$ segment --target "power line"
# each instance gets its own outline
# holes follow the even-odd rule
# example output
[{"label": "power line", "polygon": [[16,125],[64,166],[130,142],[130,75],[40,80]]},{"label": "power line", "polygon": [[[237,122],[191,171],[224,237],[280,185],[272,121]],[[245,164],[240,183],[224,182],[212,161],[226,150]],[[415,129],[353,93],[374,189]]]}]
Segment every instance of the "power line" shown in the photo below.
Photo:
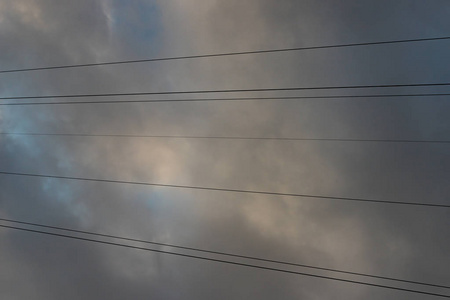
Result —
[{"label": "power line", "polygon": [[261,50],[247,51],[224,53],[208,54],[184,56],[179,56],[156,58],[133,60],[116,61],[108,62],[94,63],[76,64],[56,66],[52,66],[29,68],[5,70],[0,70],[0,73],[7,73],[44,70],[61,69],[87,67],[126,64],[140,63],[162,61],[205,58],[245,55],[269,53],[274,53],[294,51],[313,50],[362,46],[379,45],[418,42],[448,40],[450,37],[435,37],[433,38],[427,38],[411,39],[397,40],[383,41],[359,43],[340,44],[334,45],[313,46],[289,48],[275,49]]},{"label": "power line", "polygon": [[446,96],[450,96],[450,93],[424,93],[420,94],[387,94],[365,95],[342,95],[320,96],[297,96],[275,97],[249,97],[227,98],[204,98],[182,99],[154,99],[132,100],[117,100],[95,101],[67,101],[59,102],[55,101],[49,102],[36,102],[4,103],[0,103],[0,106],[12,106],[35,105],[62,105],[85,104],[107,104],[144,103],[178,102],[203,102],[226,101],[252,101],[275,100],[290,100],[313,99],[330,99],[363,98],[377,98],[408,97],[425,97]]},{"label": "power line", "polygon": [[9,219],[0,218],[0,221],[3,221],[33,226],[51,229],[54,229],[102,237],[112,238],[127,241],[137,242],[160,246],[164,246],[186,250],[195,251],[204,253],[215,254],[232,257],[248,259],[265,262],[274,263],[298,267],[302,267],[345,274],[356,275],[366,277],[388,280],[407,283],[442,288],[450,289],[450,286],[440,285],[421,282],[388,277],[355,272],[339,270],[330,268],[319,267],[310,265],[289,262],[269,259],[261,258],[250,256],[228,253],[219,251],[207,250],[193,247],[189,247],[165,243],[153,242],[140,239],[131,238],[93,232],[74,229],[70,228],[53,226]]},{"label": "power line", "polygon": [[157,95],[189,94],[221,93],[254,92],[292,91],[311,90],[349,89],[381,88],[411,87],[426,87],[449,86],[450,82],[443,82],[441,83],[421,83],[399,84],[368,85],[359,85],[337,86],[327,86],[305,87],[295,87],[273,88],[263,88],[241,89],[231,89],[209,90],[174,91],[148,92],[118,93],[83,94],[55,95],[31,96],[18,96],[0,97],[0,100],[10,100],[33,99],[62,98],[100,97],[123,96],[134,96]]},{"label": "power line", "polygon": [[188,139],[211,140],[244,140],[267,141],[308,141],[331,142],[366,142],[389,143],[425,143],[450,144],[450,140],[410,140],[402,139],[398,140],[392,139],[356,139],[334,138],[301,138],[279,137],[250,137],[228,136],[201,136],[179,135],[142,135],[120,134],[89,134],[67,133],[28,133],[6,132],[0,132],[0,135],[38,136],[74,137],[102,137],[125,138],[151,138],[174,139]]},{"label": "power line", "polygon": [[239,266],[255,268],[259,269],[279,272],[304,276],[330,280],[350,283],[395,290],[441,297],[450,298],[450,296],[442,294],[433,293],[422,291],[391,286],[390,286],[346,279],[300,272],[276,268],[237,262],[200,256],[187,254],[178,253],[167,251],[135,246],[113,242],[104,241],[93,239],[74,236],[43,231],[23,228],[19,227],[4,225],[0,224],[0,227],[47,235],[67,238],[97,243],[134,249],[171,255],[196,259],[216,262]]},{"label": "power line", "polygon": [[184,185],[166,184],[143,182],[129,181],[105,179],[99,179],[79,177],[60,176],[52,175],[37,174],[13,172],[0,171],[0,174],[8,175],[47,178],[83,181],[97,182],[121,184],[127,184],[149,186],[174,188],[183,189],[214,191],[223,192],[244,193],[249,194],[270,195],[277,196],[298,197],[320,199],[351,201],[373,203],[393,204],[406,205],[431,207],[450,208],[450,205],[444,204],[423,203],[396,201],[370,199],[358,198],[342,197],[328,196],[314,195],[290,193],[263,191],[236,189],[232,189],[213,187],[192,186]]}]

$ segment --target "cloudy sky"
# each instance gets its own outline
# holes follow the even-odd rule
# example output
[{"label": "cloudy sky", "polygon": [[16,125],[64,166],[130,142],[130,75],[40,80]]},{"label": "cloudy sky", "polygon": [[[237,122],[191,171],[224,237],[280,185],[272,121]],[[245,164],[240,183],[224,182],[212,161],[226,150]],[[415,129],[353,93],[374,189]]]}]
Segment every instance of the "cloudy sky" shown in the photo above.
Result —
[{"label": "cloudy sky", "polygon": [[[168,188],[5,175],[0,175],[0,217],[158,242],[441,285],[450,285],[450,208],[357,202]],[[97,0],[0,0],[0,70],[254,50],[450,36],[449,1],[335,1],[206,0]],[[450,144],[248,140],[229,140],[4,135],[0,135],[0,171],[171,184],[450,205]],[[0,293],[2,299],[414,299],[433,299],[437,297],[173,256],[0,228]],[[245,101],[0,106],[0,131],[4,133],[57,133],[369,139],[450,140],[450,105],[448,96],[434,97],[360,98]],[[0,97],[22,96],[235,89],[426,83],[450,82],[450,40],[158,62],[0,74]],[[109,100],[341,95],[450,93],[449,86],[377,89],[257,93],[241,93],[132,97],[82,98],[73,101]],[[128,242],[126,244],[322,275],[450,295],[450,290],[219,256]],[[0,100],[5,104],[25,100]],[[20,226],[0,220],[1,225]],[[46,101],[66,101],[70,99],[51,99]]]}]

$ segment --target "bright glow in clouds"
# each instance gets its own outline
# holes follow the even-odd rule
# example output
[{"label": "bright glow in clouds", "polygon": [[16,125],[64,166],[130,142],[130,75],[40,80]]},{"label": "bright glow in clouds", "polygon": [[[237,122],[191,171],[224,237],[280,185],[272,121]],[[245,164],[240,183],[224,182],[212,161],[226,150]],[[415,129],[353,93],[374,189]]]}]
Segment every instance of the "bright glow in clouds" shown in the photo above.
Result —
[{"label": "bright glow in clouds", "polygon": [[[0,213],[3,217],[200,248],[372,274],[442,284],[448,279],[449,263],[448,212],[444,210],[367,203],[140,186],[0,176]],[[0,68],[14,68],[290,47],[442,36],[450,26],[448,3],[425,3],[421,1],[363,1],[336,6],[332,1],[199,1],[97,1],[18,0],[0,2]],[[7,171],[172,184],[416,202],[443,203],[448,202],[450,158],[446,145],[317,142],[143,139],[100,137],[35,137],[0,136],[0,170]],[[418,295],[149,253],[0,229],[0,289],[5,299],[215,299],[291,299],[425,299]],[[0,108],[0,131],[68,133],[278,137],[448,139],[450,104],[446,98],[382,99],[357,99],[239,102],[21,106]],[[448,41],[312,51],[55,70],[0,75],[0,96],[249,88],[429,82],[448,82]],[[400,92],[423,92],[419,89]]]}]

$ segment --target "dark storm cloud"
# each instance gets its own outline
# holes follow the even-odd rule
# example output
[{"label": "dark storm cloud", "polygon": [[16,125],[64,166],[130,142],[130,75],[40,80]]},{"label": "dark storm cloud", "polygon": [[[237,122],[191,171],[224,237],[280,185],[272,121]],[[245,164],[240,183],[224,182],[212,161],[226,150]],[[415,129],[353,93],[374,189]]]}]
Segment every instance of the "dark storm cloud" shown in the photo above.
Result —
[{"label": "dark storm cloud", "polygon": [[[190,246],[443,284],[448,280],[448,212],[440,210],[247,195],[204,192],[1,176],[0,216]],[[7,1],[0,5],[1,69],[36,66],[229,51],[445,35],[449,25],[445,17],[450,5],[441,3],[370,1],[337,5],[331,2],[295,1],[173,1],[169,2],[79,1]],[[97,138],[0,137],[1,170],[208,186],[437,203],[447,202],[450,163],[447,145],[404,145],[221,141],[145,140]],[[415,295],[140,252],[3,230],[0,234],[2,290],[9,299],[89,299],[106,298],[207,299],[212,298],[257,299],[332,298],[359,299],[424,299]],[[13,107],[0,109],[1,131],[262,136],[445,139],[449,132],[448,107],[445,99],[322,100],[176,104]],[[239,57],[2,75],[0,82],[1,95],[31,95],[201,89],[370,84],[448,81],[448,42],[423,44]]]}]

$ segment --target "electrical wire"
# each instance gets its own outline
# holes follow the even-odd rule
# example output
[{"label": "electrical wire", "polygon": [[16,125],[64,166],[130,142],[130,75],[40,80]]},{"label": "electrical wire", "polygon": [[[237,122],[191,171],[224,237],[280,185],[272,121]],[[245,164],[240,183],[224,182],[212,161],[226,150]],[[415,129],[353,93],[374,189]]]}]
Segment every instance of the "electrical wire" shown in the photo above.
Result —
[{"label": "electrical wire", "polygon": [[304,276],[337,281],[369,286],[388,289],[434,296],[450,298],[450,296],[442,294],[428,292],[391,286],[390,286],[346,279],[339,278],[328,276],[312,274],[276,268],[244,263],[212,258],[188,254],[185,254],[167,251],[147,248],[113,242],[99,240],[81,237],[36,230],[0,224],[0,227],[24,231],[32,233],[36,233],[84,241],[98,243],[107,245],[116,246],[139,250],[171,255],[202,260],[223,263],[227,264],[260,269]]},{"label": "electrical wire", "polygon": [[180,99],[154,99],[132,100],[116,100],[94,101],[68,101],[36,102],[0,103],[0,106],[12,106],[35,105],[63,105],[86,104],[112,104],[141,103],[187,102],[203,102],[226,101],[252,101],[275,100],[290,100],[313,99],[324,99],[369,98],[377,98],[408,97],[425,97],[446,96],[450,96],[450,93],[424,93],[420,94],[388,94],[366,95],[341,95],[319,96],[297,96],[275,97],[250,97],[228,98],[202,98]]},{"label": "electrical wire", "polygon": [[125,237],[88,231],[80,230],[64,227],[53,226],[4,218],[0,218],[0,221],[27,225],[44,228],[61,230],[70,232],[79,233],[90,235],[117,239],[127,241],[137,242],[154,245],[174,248],[199,252],[219,255],[231,257],[241,258],[259,261],[279,264],[291,266],[300,267],[333,272],[338,273],[354,275],[372,278],[394,281],[434,287],[450,289],[450,286],[441,285],[421,282],[376,275],[334,269],[290,262],[255,257],[218,251],[208,250],[193,247],[189,247],[165,243],[154,242],[145,240]]},{"label": "electrical wire", "polygon": [[279,137],[250,137],[228,136],[201,136],[179,135],[143,135],[121,134],[90,134],[68,133],[30,133],[8,132],[0,132],[0,135],[36,136],[45,136],[68,137],[101,137],[124,138],[141,138],[183,139],[215,140],[240,140],[263,141],[307,141],[330,142],[365,142],[388,143],[418,143],[441,144],[450,144],[450,140],[417,140],[409,139],[411,140],[401,139],[356,139],[334,138],[301,138]]},{"label": "electrical wire", "polygon": [[176,188],[180,189],[203,190],[208,191],[227,192],[253,194],[279,196],[296,197],[333,200],[350,201],[372,203],[392,204],[416,206],[440,208],[450,208],[450,205],[445,204],[425,203],[395,201],[372,199],[342,197],[328,196],[314,195],[290,193],[263,191],[236,189],[232,189],[213,187],[192,186],[184,185],[167,184],[143,182],[103,179],[99,179],[79,177],[60,176],[52,175],[37,174],[13,172],[0,171],[0,174],[6,175],[21,176],[44,178],[48,178],[70,180],[96,182],[137,185],[161,187]]},{"label": "electrical wire", "polygon": [[180,60],[189,59],[208,58],[228,56],[249,55],[253,54],[274,53],[296,51],[313,50],[337,48],[379,45],[404,43],[421,42],[431,41],[448,40],[450,37],[434,37],[432,38],[406,39],[402,40],[379,41],[375,42],[352,43],[348,44],[327,45],[319,46],[296,47],[292,48],[272,49],[247,51],[223,53],[182,56],[167,57],[131,60],[118,61],[94,63],[76,64],[56,66],[52,66],[28,68],[4,70],[0,70],[0,73],[13,73],[29,71],[51,70],[56,69],[61,69],[74,68],[124,64],[144,63],[160,61]]},{"label": "electrical wire", "polygon": [[194,94],[217,93],[228,93],[261,92],[288,91],[317,90],[344,89],[355,89],[378,88],[416,87],[427,87],[450,86],[450,82],[442,82],[440,83],[420,83],[398,84],[367,85],[328,86],[304,87],[265,88],[239,89],[202,90],[178,91],[145,92],[115,93],[85,94],[53,95],[31,96],[16,96],[0,97],[0,100],[12,100],[35,99],[62,98],[71,98],[94,97],[128,96],[162,95],[185,94]]}]

